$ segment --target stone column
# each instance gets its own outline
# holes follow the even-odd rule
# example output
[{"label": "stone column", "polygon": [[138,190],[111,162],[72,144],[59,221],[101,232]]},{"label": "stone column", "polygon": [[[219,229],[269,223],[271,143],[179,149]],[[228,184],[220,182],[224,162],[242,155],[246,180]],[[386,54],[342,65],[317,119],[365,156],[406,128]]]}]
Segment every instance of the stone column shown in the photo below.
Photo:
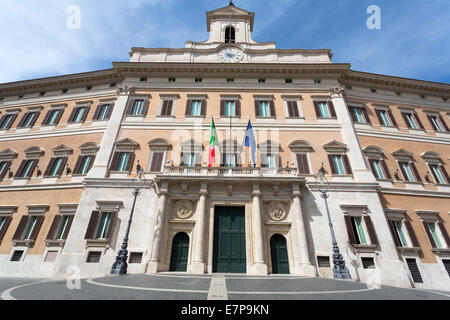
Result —
[{"label": "stone column", "polygon": [[349,113],[348,107],[344,98],[344,89],[339,88],[335,88],[330,90],[331,97],[336,113],[338,121],[342,127],[341,132],[343,140],[348,145],[348,155],[354,176],[356,182],[376,182],[375,178],[368,168],[355,130],[353,122]]},{"label": "stone column", "polygon": [[147,269],[147,273],[155,273],[158,271],[159,259],[159,255],[161,243],[162,231],[164,223],[165,216],[167,208],[167,200],[168,196],[167,183],[160,188],[159,206],[157,213],[153,236],[153,239],[150,260]]},{"label": "stone column", "polygon": [[301,192],[298,185],[296,184],[292,185],[293,191],[292,195],[293,199],[291,211],[293,212],[292,219],[295,225],[296,230],[298,237],[298,248],[297,252],[294,252],[294,256],[300,257],[294,260],[298,260],[298,265],[295,266],[299,274],[305,276],[315,276],[316,272],[315,267],[312,265],[309,253],[308,243],[305,226],[306,220],[305,214],[303,213],[300,200],[301,198]]},{"label": "stone column", "polygon": [[267,269],[267,265],[264,258],[263,223],[261,208],[261,193],[258,184],[254,184],[252,196],[253,196],[252,215],[252,222],[253,235],[252,239],[254,244],[253,246],[254,250],[254,264],[252,273],[265,275],[268,273]]},{"label": "stone column", "polygon": [[104,178],[108,170],[108,165],[114,149],[115,143],[119,134],[122,121],[129,95],[131,90],[128,87],[118,89],[118,97],[115,103],[114,108],[103,136],[100,144],[100,148],[96,156],[93,166],[88,173],[87,178]]},{"label": "stone column", "polygon": [[193,258],[193,262],[191,268],[191,272],[195,274],[203,274],[205,269],[204,254],[204,244],[207,239],[205,236],[205,226],[206,206],[207,188],[207,184],[202,184],[199,192],[200,196],[199,200],[197,204],[196,215],[195,230],[193,240],[193,247],[194,251]]}]

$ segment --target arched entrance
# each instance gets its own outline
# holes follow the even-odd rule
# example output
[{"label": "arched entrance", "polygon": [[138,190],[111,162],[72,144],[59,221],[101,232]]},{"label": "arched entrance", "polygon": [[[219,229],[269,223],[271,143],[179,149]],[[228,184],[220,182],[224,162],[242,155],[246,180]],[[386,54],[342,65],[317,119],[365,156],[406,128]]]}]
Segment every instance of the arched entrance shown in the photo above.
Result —
[{"label": "arched entrance", "polygon": [[271,257],[272,265],[272,273],[277,274],[289,274],[289,263],[287,249],[286,240],[282,235],[278,234],[274,234],[270,240]]},{"label": "arched entrance", "polygon": [[171,258],[170,265],[170,271],[186,271],[187,267],[189,248],[189,237],[185,232],[180,232],[173,238]]}]

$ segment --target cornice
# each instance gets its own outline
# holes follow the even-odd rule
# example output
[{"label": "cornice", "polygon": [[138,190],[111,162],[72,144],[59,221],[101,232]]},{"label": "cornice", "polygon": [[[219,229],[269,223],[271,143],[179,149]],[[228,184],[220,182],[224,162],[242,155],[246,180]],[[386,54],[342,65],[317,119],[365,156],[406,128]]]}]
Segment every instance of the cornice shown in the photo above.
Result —
[{"label": "cornice", "polygon": [[26,185],[16,186],[8,185],[0,186],[0,192],[19,191],[43,190],[65,189],[68,189],[83,188],[83,184],[79,182],[75,183],[71,183],[49,184],[38,184]]},{"label": "cornice", "polygon": [[72,129],[63,129],[51,131],[43,131],[31,132],[20,134],[16,134],[0,135],[0,142],[7,141],[23,140],[26,139],[28,140],[33,139],[39,139],[53,137],[58,137],[75,135],[79,135],[100,133],[104,133],[107,126],[96,126],[94,127],[88,127]]},{"label": "cornice", "polygon": [[377,130],[367,129],[355,128],[357,135],[362,136],[376,137],[386,139],[393,139],[410,141],[430,143],[445,144],[450,145],[450,139],[446,137],[433,137],[425,135],[415,135],[402,133],[392,132]]},{"label": "cornice", "polygon": [[417,196],[434,197],[443,198],[450,198],[450,192],[434,191],[424,190],[402,189],[390,188],[380,187],[380,192],[384,194],[393,194],[400,195]]}]

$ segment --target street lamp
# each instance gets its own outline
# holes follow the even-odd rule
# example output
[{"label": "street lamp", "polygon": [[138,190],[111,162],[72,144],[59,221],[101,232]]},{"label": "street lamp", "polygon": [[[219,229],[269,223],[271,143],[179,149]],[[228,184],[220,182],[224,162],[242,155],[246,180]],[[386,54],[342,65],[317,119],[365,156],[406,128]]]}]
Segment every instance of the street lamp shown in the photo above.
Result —
[{"label": "street lamp", "polygon": [[317,186],[322,198],[324,199],[325,203],[332,240],[333,250],[333,277],[339,279],[351,279],[349,271],[345,266],[345,262],[342,255],[339,250],[336,240],[334,231],[329,211],[327,200],[329,196],[328,194],[329,188],[329,183],[325,177],[325,170],[322,162],[322,167],[320,168],[318,173],[315,178]]},{"label": "street lamp", "polygon": [[[134,190],[133,192],[134,198],[130,216],[129,219],[128,224],[123,242],[120,250],[119,251],[115,261],[111,269],[111,274],[116,274],[123,275],[127,273],[127,257],[128,253],[127,249],[128,245],[128,240],[130,228],[132,221],[137,196],[142,188],[144,187],[148,180],[144,176],[142,168],[138,168],[137,177],[133,179],[133,186]],[[157,193],[159,193],[157,184],[155,180],[151,178],[150,183],[154,183]]]}]

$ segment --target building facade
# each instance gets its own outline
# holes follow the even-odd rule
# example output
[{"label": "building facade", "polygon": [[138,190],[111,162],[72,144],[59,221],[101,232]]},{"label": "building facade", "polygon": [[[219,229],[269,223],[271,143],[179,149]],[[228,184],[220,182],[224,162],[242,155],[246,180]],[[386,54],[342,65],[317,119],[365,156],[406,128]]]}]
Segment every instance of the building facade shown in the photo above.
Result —
[{"label": "building facade", "polygon": [[[108,274],[122,243],[133,203],[133,183],[139,168],[143,168],[146,179],[158,182],[141,190],[136,203],[129,239],[128,273],[184,272],[195,274],[226,272],[264,275],[278,273],[317,277],[332,277],[332,242],[324,199],[320,195],[315,176],[323,165],[329,185],[329,209],[338,244],[352,278],[367,283],[446,290],[450,287],[450,181],[447,171],[450,167],[450,132],[448,127],[450,111],[450,85],[353,71],[348,64],[333,63],[331,50],[278,49],[274,42],[258,43],[251,39],[255,14],[232,5],[206,13],[209,39],[203,42],[186,42],[186,48],[132,48],[129,62],[115,62],[111,69],[86,73],[0,84],[0,276],[47,277],[64,278],[76,271],[81,278]],[[213,118],[218,140],[214,165],[208,167],[208,152]],[[256,160],[243,142],[250,119],[256,143]]]}]

